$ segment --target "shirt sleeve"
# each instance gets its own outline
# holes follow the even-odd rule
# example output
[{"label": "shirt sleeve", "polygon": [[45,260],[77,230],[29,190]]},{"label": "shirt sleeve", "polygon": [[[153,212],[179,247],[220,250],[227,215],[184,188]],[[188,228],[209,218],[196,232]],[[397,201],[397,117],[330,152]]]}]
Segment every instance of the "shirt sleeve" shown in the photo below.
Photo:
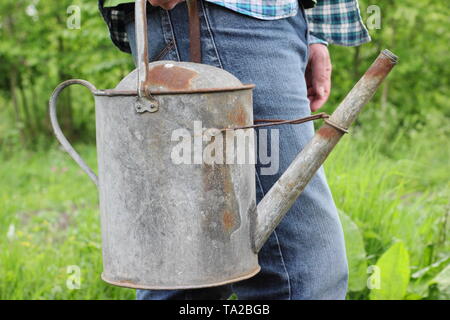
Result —
[{"label": "shirt sleeve", "polygon": [[317,5],[313,8],[305,10],[306,17],[307,17],[310,34],[331,44],[335,44],[345,46],[358,46],[371,40],[369,33],[362,20],[359,7],[357,0],[318,0]]}]

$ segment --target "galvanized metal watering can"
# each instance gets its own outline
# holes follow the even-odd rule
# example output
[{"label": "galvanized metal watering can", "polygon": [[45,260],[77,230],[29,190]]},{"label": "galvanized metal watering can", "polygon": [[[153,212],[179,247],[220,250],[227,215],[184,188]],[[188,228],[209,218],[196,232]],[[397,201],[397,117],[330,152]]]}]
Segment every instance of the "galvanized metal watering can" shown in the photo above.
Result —
[{"label": "galvanized metal watering can", "polygon": [[[200,120],[205,128],[229,128],[253,125],[252,104],[252,85],[244,85],[230,73],[214,67],[197,63],[165,61],[148,63],[146,19],[146,0],[138,0],[135,7],[138,60],[138,68],[126,76],[113,90],[97,90],[95,86],[84,80],[68,80],[56,88],[50,101],[50,116],[55,135],[65,149],[98,186],[100,202],[103,260],[103,280],[113,285],[146,289],[173,289],[217,286],[250,278],[259,271],[257,253],[331,151],[396,63],[397,57],[385,49],[371,67],[320,129],[262,201],[257,206],[255,199],[255,169],[253,164],[175,164],[170,157],[174,147],[171,141],[172,132],[180,128],[191,128],[193,121]],[[80,84],[88,88],[95,96],[98,164],[98,176],[89,168],[63,135],[56,117],[56,103],[61,90],[73,84]],[[192,22],[190,33],[199,35],[196,24]],[[195,1],[189,3],[191,14],[195,9]]]}]

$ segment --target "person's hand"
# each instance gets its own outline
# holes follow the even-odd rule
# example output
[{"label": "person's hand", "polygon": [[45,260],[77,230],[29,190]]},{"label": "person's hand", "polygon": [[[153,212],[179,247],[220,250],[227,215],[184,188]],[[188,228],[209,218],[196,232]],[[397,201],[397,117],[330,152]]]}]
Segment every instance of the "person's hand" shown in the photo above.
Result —
[{"label": "person's hand", "polygon": [[148,0],[148,2],[152,5],[157,7],[158,6],[166,10],[170,10],[174,8],[178,3],[185,1],[186,0]]},{"label": "person's hand", "polygon": [[331,77],[332,67],[330,57],[327,46],[320,44],[311,44],[309,47],[309,59],[305,74],[307,89],[307,94],[310,101],[310,108],[312,112],[316,111],[323,106],[329,97],[331,89]]}]

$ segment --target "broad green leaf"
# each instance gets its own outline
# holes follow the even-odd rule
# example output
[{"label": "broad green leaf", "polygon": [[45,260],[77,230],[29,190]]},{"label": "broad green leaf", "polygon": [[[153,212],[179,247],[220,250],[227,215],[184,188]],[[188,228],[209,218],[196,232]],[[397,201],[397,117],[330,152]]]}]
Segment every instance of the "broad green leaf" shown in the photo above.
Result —
[{"label": "broad green leaf", "polygon": [[410,278],[409,259],[409,253],[402,242],[397,242],[388,249],[379,259],[376,264],[380,272],[380,288],[373,288],[370,293],[370,300],[399,300],[405,297]]},{"label": "broad green leaf", "polygon": [[349,278],[348,291],[361,291],[366,287],[367,275],[367,265],[366,254],[362,235],[357,225],[353,222],[349,216],[342,211],[339,211],[340,219],[344,230],[346,250],[349,267]]}]

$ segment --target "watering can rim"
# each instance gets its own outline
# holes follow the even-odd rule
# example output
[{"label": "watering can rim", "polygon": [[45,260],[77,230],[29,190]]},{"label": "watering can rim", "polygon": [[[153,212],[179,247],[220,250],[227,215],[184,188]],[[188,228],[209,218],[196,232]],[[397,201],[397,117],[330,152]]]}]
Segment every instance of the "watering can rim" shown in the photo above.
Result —
[{"label": "watering can rim", "polygon": [[[152,95],[187,94],[205,93],[226,92],[254,89],[255,84],[244,84],[237,78],[226,70],[209,65],[190,62],[184,62],[165,60],[152,62],[148,64],[148,68],[150,76],[150,80],[147,88],[148,92]],[[136,68],[121,80],[114,89],[94,90],[93,94],[97,96],[135,96],[139,95],[139,91],[137,87],[137,80],[139,69]]]}]

